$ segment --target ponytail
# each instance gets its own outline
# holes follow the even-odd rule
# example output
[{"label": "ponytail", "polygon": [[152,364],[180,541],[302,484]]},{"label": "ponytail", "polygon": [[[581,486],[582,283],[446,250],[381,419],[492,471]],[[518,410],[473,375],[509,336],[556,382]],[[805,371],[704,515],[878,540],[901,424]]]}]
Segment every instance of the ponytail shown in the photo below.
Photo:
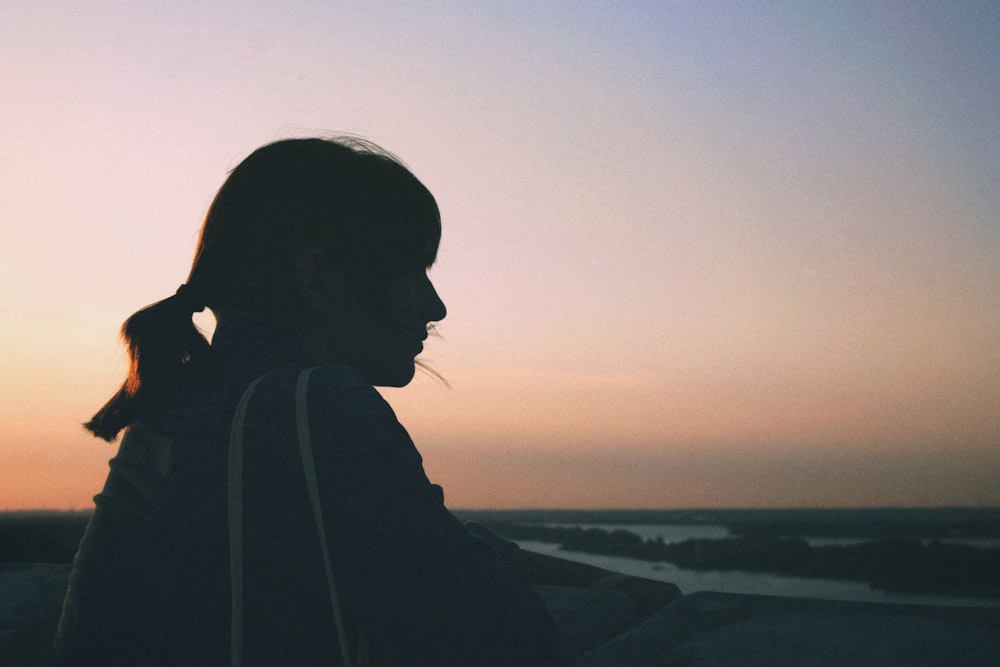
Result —
[{"label": "ponytail", "polygon": [[148,306],[132,315],[124,324],[121,331],[122,339],[128,350],[130,367],[124,384],[84,427],[96,436],[112,442],[121,430],[139,419],[147,406],[172,395],[178,388],[199,384],[207,372],[211,346],[193,323],[191,315],[204,309],[205,304],[188,285],[182,285],[173,296]]}]

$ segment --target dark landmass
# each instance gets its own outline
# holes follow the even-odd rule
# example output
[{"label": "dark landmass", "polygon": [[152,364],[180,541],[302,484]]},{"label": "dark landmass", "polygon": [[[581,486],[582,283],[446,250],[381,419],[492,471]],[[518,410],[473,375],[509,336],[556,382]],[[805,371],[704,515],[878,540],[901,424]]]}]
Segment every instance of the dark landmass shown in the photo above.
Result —
[{"label": "dark landmass", "polygon": [[670,563],[678,567],[699,570],[739,570],[793,576],[866,582],[874,589],[890,592],[1000,598],[1000,549],[985,549],[936,541],[924,542],[917,539],[891,539],[847,545],[811,546],[802,537],[782,537],[763,531],[722,539],[690,539],[667,544],[661,538],[646,540],[627,530],[589,529],[500,522],[480,515],[475,518],[510,539],[540,541],[558,544],[564,550]]},{"label": "dark landmass", "polygon": [[471,510],[455,512],[467,520],[496,521],[521,524],[610,524],[719,525],[727,527],[731,535],[768,535],[786,537],[815,537],[874,539],[947,539],[1000,538],[1000,507],[943,507],[937,508],[791,509],[760,509],[738,510],[713,509],[677,510]]},{"label": "dark landmass", "polygon": [[71,563],[90,517],[91,511],[69,512],[33,512],[0,512],[0,562],[61,563]]},{"label": "dark landmass", "polygon": [[[464,519],[480,521],[512,539],[535,540],[558,544],[565,550],[671,563],[679,567],[700,570],[739,570],[796,576],[865,582],[879,591],[1000,598],[1000,549],[987,549],[941,542],[945,540],[1000,538],[1000,508],[935,508],[800,509],[727,510],[711,509],[681,510],[549,510],[471,511],[459,513]],[[724,539],[691,539],[667,545],[657,540],[645,540],[626,530],[585,529],[551,524],[714,525],[726,527],[731,537]],[[859,539],[865,542],[849,545],[810,546],[804,538]]]}]

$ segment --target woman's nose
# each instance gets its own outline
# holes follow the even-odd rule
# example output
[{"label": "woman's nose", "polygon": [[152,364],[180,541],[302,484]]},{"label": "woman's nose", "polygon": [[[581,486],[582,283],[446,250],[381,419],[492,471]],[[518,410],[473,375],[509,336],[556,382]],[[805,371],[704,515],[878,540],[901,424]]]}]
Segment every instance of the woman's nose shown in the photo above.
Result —
[{"label": "woman's nose", "polygon": [[443,301],[438,294],[433,284],[428,279],[427,284],[427,288],[424,313],[428,321],[439,321],[444,319],[447,313],[447,309]]}]

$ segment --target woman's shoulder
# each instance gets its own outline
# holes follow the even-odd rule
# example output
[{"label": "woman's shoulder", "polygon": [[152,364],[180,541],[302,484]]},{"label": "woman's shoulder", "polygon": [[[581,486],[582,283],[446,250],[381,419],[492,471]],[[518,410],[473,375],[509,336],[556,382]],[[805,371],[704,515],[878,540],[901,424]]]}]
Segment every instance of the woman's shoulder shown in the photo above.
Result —
[{"label": "woman's shoulder", "polygon": [[[370,383],[349,367],[330,365],[312,367],[292,366],[276,369],[263,379],[248,412],[248,422],[256,433],[292,437],[306,424],[315,445],[322,450],[337,454],[331,461],[339,466],[349,460],[352,466],[366,466],[386,472],[392,470],[399,472],[421,463],[421,458],[408,434],[389,405]],[[302,421],[301,407],[306,405],[306,420]]]},{"label": "woman's shoulder", "polygon": [[395,418],[394,412],[378,391],[355,370],[345,365],[332,365],[308,366],[289,364],[273,371],[264,377],[259,388],[254,391],[281,402],[292,402],[301,394],[305,396],[311,411],[320,407],[325,413],[368,415]]}]

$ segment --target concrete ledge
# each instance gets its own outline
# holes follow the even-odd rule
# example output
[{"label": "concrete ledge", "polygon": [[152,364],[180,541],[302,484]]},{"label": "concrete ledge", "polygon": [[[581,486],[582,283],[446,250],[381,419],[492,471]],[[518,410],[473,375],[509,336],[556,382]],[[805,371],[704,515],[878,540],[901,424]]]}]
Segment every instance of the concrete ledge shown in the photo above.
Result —
[{"label": "concrete ledge", "polygon": [[995,664],[1000,653],[1000,608],[940,607],[851,602],[700,592],[680,598],[653,617],[574,662],[574,667],[603,667],[612,665],[707,666],[739,665],[767,667],[803,665],[838,667],[947,665],[951,667]]}]

